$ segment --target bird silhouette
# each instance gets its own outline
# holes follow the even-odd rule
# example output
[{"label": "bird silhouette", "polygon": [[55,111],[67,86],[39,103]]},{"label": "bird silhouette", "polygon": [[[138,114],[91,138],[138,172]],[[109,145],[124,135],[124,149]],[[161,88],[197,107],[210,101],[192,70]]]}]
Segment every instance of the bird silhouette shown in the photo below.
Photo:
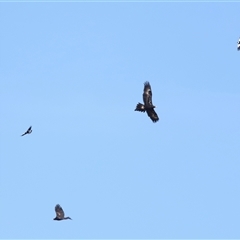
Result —
[{"label": "bird silhouette", "polygon": [[30,126],[27,131],[23,134],[20,136],[23,136],[27,134],[30,134],[32,132],[31,128],[33,127],[31,126]]},{"label": "bird silhouette", "polygon": [[69,219],[72,220],[70,217],[64,217],[64,212],[62,208],[58,203],[55,207],[56,217],[52,220],[59,220],[57,221]]},{"label": "bird silhouette", "polygon": [[153,109],[157,107],[153,105],[152,100],[152,93],[151,86],[149,82],[145,82],[144,84],[144,88],[143,97],[144,104],[138,103],[136,107],[135,111],[145,112],[146,111],[148,115],[151,119],[153,122],[157,122],[159,119],[158,115],[157,114]]}]

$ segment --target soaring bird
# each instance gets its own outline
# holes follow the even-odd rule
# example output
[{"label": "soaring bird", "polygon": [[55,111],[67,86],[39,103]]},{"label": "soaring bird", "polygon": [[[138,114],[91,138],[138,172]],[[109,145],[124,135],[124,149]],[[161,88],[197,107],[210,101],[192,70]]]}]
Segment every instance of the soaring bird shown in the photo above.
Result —
[{"label": "soaring bird", "polygon": [[237,43],[237,50],[240,50],[240,37]]},{"label": "soaring bird", "polygon": [[146,111],[148,115],[151,119],[153,122],[157,122],[159,119],[157,114],[154,109],[156,106],[155,107],[152,103],[152,95],[151,86],[149,82],[145,82],[144,84],[143,99],[144,104],[138,103],[136,107],[135,111],[145,112]]},{"label": "soaring bird", "polygon": [[27,134],[30,134],[32,132],[31,128],[33,127],[31,126],[30,126],[27,131],[23,134],[20,136],[23,136]]},{"label": "soaring bird", "polygon": [[72,220],[70,217],[64,217],[64,212],[62,208],[58,203],[55,207],[56,217],[52,220],[59,220],[57,221],[69,219]]}]

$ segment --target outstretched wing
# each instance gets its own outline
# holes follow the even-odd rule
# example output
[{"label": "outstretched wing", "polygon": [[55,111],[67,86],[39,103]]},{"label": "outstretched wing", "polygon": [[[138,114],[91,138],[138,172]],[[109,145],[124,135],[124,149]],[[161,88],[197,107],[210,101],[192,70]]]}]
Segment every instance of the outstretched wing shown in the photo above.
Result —
[{"label": "outstretched wing", "polygon": [[143,99],[145,105],[147,106],[151,106],[153,105],[152,102],[152,95],[151,86],[149,82],[145,82],[144,84],[144,88]]},{"label": "outstretched wing", "polygon": [[55,210],[57,218],[62,219],[64,218],[64,212],[62,208],[58,203],[55,207]]},{"label": "outstretched wing", "polygon": [[30,126],[27,131],[27,132],[31,131],[32,126]]},{"label": "outstretched wing", "polygon": [[151,109],[147,109],[147,113],[149,117],[150,117],[153,122],[157,122],[159,119],[157,114],[154,110],[153,108]]}]

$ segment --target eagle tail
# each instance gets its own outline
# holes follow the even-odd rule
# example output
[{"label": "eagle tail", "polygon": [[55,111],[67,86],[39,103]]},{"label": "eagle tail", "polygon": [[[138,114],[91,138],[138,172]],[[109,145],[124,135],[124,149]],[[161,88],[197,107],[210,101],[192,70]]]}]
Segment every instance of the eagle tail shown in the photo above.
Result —
[{"label": "eagle tail", "polygon": [[135,111],[145,112],[145,106],[143,104],[139,103],[138,103],[136,107]]}]

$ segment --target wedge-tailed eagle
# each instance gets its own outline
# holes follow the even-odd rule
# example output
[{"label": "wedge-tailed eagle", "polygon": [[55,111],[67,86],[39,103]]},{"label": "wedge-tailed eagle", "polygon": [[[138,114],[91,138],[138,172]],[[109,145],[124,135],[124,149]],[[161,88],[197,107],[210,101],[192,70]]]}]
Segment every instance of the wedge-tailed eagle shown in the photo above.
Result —
[{"label": "wedge-tailed eagle", "polygon": [[32,128],[31,130],[32,126],[30,126],[27,131],[23,134],[20,136],[23,136],[27,134],[30,134],[32,132]]},{"label": "wedge-tailed eagle", "polygon": [[56,217],[52,220],[59,220],[57,221],[69,219],[72,220],[70,217],[64,217],[64,212],[62,208],[58,203],[55,207]]},{"label": "wedge-tailed eagle", "polygon": [[148,115],[151,119],[153,122],[157,122],[159,119],[157,114],[154,109],[156,106],[155,107],[152,103],[152,95],[151,86],[149,82],[145,82],[144,85],[143,100],[144,104],[138,103],[136,107],[135,111],[145,112],[146,111]]}]

